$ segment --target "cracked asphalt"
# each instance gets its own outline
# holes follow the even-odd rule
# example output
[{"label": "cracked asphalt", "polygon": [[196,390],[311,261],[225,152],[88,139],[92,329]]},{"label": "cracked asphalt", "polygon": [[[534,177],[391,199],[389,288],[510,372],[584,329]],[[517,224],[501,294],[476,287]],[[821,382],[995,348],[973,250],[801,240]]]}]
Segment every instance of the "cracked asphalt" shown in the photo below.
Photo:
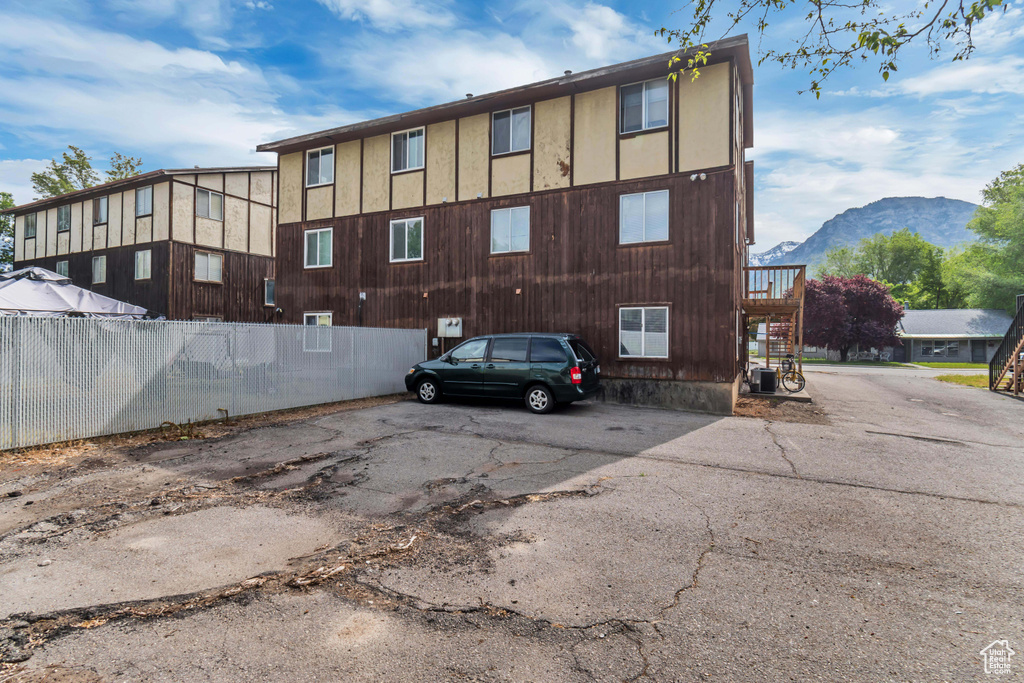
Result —
[{"label": "cracked asphalt", "polygon": [[537,417],[517,405],[454,403],[426,407],[406,400],[245,431],[216,439],[107,450],[101,457],[47,470],[0,469],[0,678],[21,681],[380,681],[748,681],[752,680],[961,681],[985,679],[979,651],[997,638],[1023,647],[1024,403],[984,391],[935,382],[929,375],[900,369],[869,371],[809,370],[809,389],[826,420],[781,422],[583,403]]}]

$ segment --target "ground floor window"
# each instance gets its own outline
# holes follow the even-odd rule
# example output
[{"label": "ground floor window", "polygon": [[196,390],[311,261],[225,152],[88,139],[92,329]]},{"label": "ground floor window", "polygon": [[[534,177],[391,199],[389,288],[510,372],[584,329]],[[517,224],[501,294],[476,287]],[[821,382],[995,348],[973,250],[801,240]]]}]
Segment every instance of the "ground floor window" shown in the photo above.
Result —
[{"label": "ground floor window", "polygon": [[331,328],[332,324],[332,312],[309,312],[304,314],[303,351],[314,352],[330,352],[332,344]]},{"label": "ground floor window", "polygon": [[222,283],[222,274],[223,256],[219,254],[208,253],[204,252],[195,252],[194,279],[197,281]]},{"label": "ground floor window", "polygon": [[423,260],[423,217],[407,219],[395,220],[390,222],[391,236],[391,262]]},{"label": "ground floor window", "polygon": [[106,256],[104,255],[92,257],[92,284],[98,284],[105,283],[106,277]]},{"label": "ground floor window", "polygon": [[69,268],[68,267],[69,263],[67,260],[63,260],[56,263],[56,272],[60,275],[64,277],[68,277]]},{"label": "ground floor window", "polygon": [[657,306],[655,307],[623,307],[619,309],[619,356],[625,358],[668,358],[668,322],[669,310],[667,306]]},{"label": "ground floor window", "polygon": [[959,356],[959,340],[925,340],[921,342],[921,357],[955,358]]},{"label": "ground floor window", "polygon": [[134,275],[136,280],[145,280],[151,278],[151,250],[141,250],[135,252],[135,268]]},{"label": "ground floor window", "polygon": [[276,306],[275,279],[264,278],[264,306]]}]

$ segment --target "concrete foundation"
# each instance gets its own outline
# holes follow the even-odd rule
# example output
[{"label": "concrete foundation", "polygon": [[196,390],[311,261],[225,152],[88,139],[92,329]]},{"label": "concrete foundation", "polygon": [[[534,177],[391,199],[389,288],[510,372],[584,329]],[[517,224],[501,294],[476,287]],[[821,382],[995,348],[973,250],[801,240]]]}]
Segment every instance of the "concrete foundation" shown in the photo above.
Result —
[{"label": "concrete foundation", "polygon": [[739,376],[733,382],[678,381],[670,380],[601,378],[601,389],[596,397],[599,401],[650,407],[656,407],[732,416],[739,389]]}]

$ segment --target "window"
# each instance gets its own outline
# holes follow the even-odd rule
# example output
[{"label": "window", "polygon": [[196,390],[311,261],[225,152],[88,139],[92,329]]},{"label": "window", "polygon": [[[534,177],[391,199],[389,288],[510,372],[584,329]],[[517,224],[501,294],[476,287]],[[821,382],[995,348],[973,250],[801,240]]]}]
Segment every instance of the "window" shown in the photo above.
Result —
[{"label": "window", "polygon": [[529,234],[530,220],[530,206],[505,209],[496,209],[491,212],[491,254],[525,251],[529,251],[530,246]]},{"label": "window", "polygon": [[276,306],[275,279],[264,279],[264,306]]},{"label": "window", "polygon": [[545,338],[535,337],[531,339],[530,358],[530,363],[557,362],[565,362],[567,358],[565,351],[559,340],[551,338]]},{"label": "window", "polygon": [[451,353],[450,359],[461,362],[483,362],[488,343],[488,339],[479,339],[475,340],[471,340],[455,348]]},{"label": "window", "polygon": [[100,197],[93,200],[93,221],[94,225],[104,224],[108,222],[108,197]]},{"label": "window", "polygon": [[620,195],[620,244],[626,244],[668,240],[669,190],[662,190],[650,192]]},{"label": "window", "polygon": [[68,277],[68,266],[69,262],[67,260],[64,260],[56,262],[56,273],[64,277]]},{"label": "window", "polygon": [[307,169],[306,186],[309,187],[333,183],[334,177],[334,164],[333,160],[334,150],[333,146],[321,149],[314,150],[307,152]]},{"label": "window", "polygon": [[592,348],[582,340],[576,339],[572,340],[569,340],[569,344],[577,359],[584,362],[587,362],[596,360],[596,354]]},{"label": "window", "polygon": [[222,283],[222,272],[223,256],[219,254],[200,252],[196,252],[195,257],[194,279],[198,281],[211,282]]},{"label": "window", "polygon": [[332,242],[333,228],[324,228],[324,229],[305,230],[305,254],[304,258],[305,268],[331,267],[332,263]]},{"label": "window", "polygon": [[151,250],[141,250],[135,252],[135,271],[134,275],[136,280],[143,280],[150,279],[151,275]]},{"label": "window", "polygon": [[332,347],[331,327],[332,323],[332,312],[313,312],[304,314],[303,351],[316,352],[330,352]]},{"label": "window", "polygon": [[202,217],[220,221],[223,221],[223,195],[219,193],[204,189],[197,189],[196,206],[196,215]]},{"label": "window", "polygon": [[413,218],[391,221],[391,262],[422,260],[423,256],[423,218]]},{"label": "window", "polygon": [[490,357],[490,362],[523,362],[527,361],[528,354],[529,338],[525,337],[519,338],[497,338],[493,341]]},{"label": "window", "polygon": [[946,350],[946,356],[953,358],[959,356],[959,341],[949,341],[946,344],[945,352]]},{"label": "window", "polygon": [[392,173],[423,168],[424,164],[424,128],[392,134]]},{"label": "window", "polygon": [[668,358],[668,307],[625,307],[619,309],[619,357]]},{"label": "window", "polygon": [[92,257],[92,283],[97,284],[106,283],[106,255]]},{"label": "window", "polygon": [[27,239],[36,237],[37,221],[37,213],[32,213],[25,216],[25,238]]},{"label": "window", "polygon": [[68,205],[58,207],[57,212],[57,233],[70,231],[71,225],[71,206]]},{"label": "window", "polygon": [[655,79],[650,81],[624,86],[620,90],[620,126],[622,134],[668,126],[668,81],[664,79]]},{"label": "window", "polygon": [[197,315],[193,316],[193,321],[206,322],[222,322],[222,317],[218,316],[208,315]]},{"label": "window", "polygon": [[921,355],[925,357],[946,357],[955,358],[959,356],[959,341],[929,340],[922,340]]},{"label": "window", "polygon": [[492,115],[492,154],[496,155],[529,150],[531,145],[531,108],[527,106],[516,109],[497,112]]},{"label": "window", "polygon": [[136,217],[146,216],[152,214],[152,186],[136,189]]}]

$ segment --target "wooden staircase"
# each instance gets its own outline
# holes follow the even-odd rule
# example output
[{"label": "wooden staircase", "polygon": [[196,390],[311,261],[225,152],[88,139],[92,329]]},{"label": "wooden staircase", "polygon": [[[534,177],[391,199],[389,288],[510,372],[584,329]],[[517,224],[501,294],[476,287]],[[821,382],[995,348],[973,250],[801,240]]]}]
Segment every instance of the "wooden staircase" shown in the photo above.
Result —
[{"label": "wooden staircase", "polygon": [[760,321],[766,321],[766,366],[772,368],[772,360],[781,361],[787,354],[794,354],[798,369],[802,371],[803,325],[803,313],[806,277],[806,266],[802,265],[744,267],[744,290],[742,302],[743,329],[750,330]]},{"label": "wooden staircase", "polygon": [[779,318],[769,317],[766,327],[766,350],[770,368],[770,359],[783,359],[789,354],[795,354],[794,349],[796,345],[796,333],[797,327],[792,316],[786,316]]},{"label": "wooden staircase", "polygon": [[1015,317],[1001,343],[989,364],[989,388],[993,391],[1000,391],[1011,392],[1015,395],[1020,395],[1024,388],[1024,335],[1024,302],[1018,296],[1018,309]]}]

